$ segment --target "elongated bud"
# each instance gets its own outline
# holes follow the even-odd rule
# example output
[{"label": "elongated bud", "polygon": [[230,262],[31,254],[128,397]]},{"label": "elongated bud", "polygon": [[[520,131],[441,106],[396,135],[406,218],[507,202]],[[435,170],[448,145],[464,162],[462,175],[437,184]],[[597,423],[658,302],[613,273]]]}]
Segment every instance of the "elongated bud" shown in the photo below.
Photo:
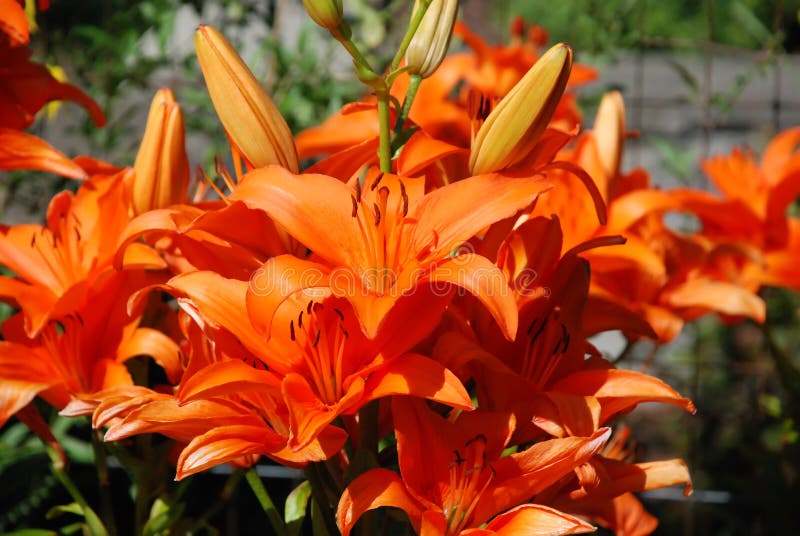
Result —
[{"label": "elongated bud", "polygon": [[[406,55],[406,61],[410,74],[419,74],[424,78],[430,76],[439,66],[447,53],[458,11],[458,0],[432,0],[422,20],[409,45]],[[420,2],[416,0],[414,11],[418,10]]]},{"label": "elongated bud", "polygon": [[519,162],[533,147],[547,126],[565,89],[572,65],[572,50],[564,43],[554,46],[538,60],[526,74],[498,104],[486,119],[473,141],[470,159],[470,169],[473,175],[488,173],[510,167]]},{"label": "elongated bud", "polygon": [[298,159],[291,132],[280,112],[233,47],[219,31],[210,26],[201,25],[195,33],[195,45],[199,63],[215,109],[230,139],[251,167],[261,167],[272,164],[281,166],[295,173],[299,170]]},{"label": "elongated bud", "polygon": [[181,110],[171,90],[163,87],[156,94],[151,105],[143,138],[135,162],[132,192],[134,213],[139,214],[150,210],[162,208],[182,202],[185,198],[190,176],[189,164],[185,148],[185,128]]},{"label": "elongated bud", "polygon": [[302,0],[303,5],[310,16],[318,25],[329,30],[335,29],[343,22],[343,9],[341,0]]},{"label": "elongated bud", "polygon": [[598,154],[604,172],[608,178],[612,179],[618,175],[623,152],[624,144],[626,119],[623,99],[618,90],[604,94],[597,113],[593,131],[597,146]]}]

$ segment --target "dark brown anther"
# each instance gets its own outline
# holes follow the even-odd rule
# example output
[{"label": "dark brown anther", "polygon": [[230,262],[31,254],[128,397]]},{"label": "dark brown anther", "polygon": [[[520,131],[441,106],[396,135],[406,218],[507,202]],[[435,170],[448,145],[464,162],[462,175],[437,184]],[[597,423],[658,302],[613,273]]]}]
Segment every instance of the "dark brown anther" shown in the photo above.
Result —
[{"label": "dark brown anther", "polygon": [[341,321],[344,321],[344,316],[343,312],[339,309],[334,307],[333,309],[335,313],[339,317]]},{"label": "dark brown anther", "polygon": [[342,324],[338,324],[339,328],[341,331],[345,338],[349,338],[349,334]]},{"label": "dark brown anther", "polygon": [[309,301],[307,305],[306,312],[306,313],[310,315],[311,313],[312,308],[314,304],[314,302],[313,301]]},{"label": "dark brown anther", "polygon": [[79,242],[81,239],[81,235],[78,228],[76,226],[74,229],[76,237],[76,238]]},{"label": "dark brown anther", "polygon": [[533,320],[527,329],[527,335],[529,335],[529,337],[531,333],[538,322],[539,319],[537,318]]},{"label": "dark brown anther", "polygon": [[470,446],[471,444],[479,441],[485,444],[488,443],[487,437],[483,434],[478,434],[478,435],[474,437],[466,442],[465,446]]},{"label": "dark brown anther", "polygon": [[547,323],[546,321],[542,321],[538,328],[535,332],[531,337],[530,342],[531,345],[534,344],[543,331]]},{"label": "dark brown anther", "polygon": [[459,466],[467,460],[461,456],[458,450],[453,450],[455,457],[454,463]]},{"label": "dark brown anther", "polygon": [[85,325],[84,324],[84,321],[80,313],[75,313],[75,317],[78,321],[81,326]]},{"label": "dark brown anther", "polygon": [[358,202],[355,197],[351,195],[352,206],[351,215],[353,218],[357,217],[358,209]]},{"label": "dark brown anther", "polygon": [[296,340],[294,324],[293,320],[291,321],[290,322],[290,337],[292,341],[295,341]]},{"label": "dark brown anther", "polygon": [[304,311],[301,310],[298,316],[298,327],[302,329],[303,325],[303,315]]},{"label": "dark brown anther", "polygon": [[374,218],[375,227],[379,225],[381,220],[381,215],[380,210],[377,204],[373,204]]},{"label": "dark brown anther", "polygon": [[377,187],[383,178],[385,173],[381,172],[377,177],[375,181],[371,185],[370,189],[374,191]]},{"label": "dark brown anther", "polygon": [[316,348],[320,340],[321,335],[321,331],[319,330],[317,330],[316,335],[314,341],[312,345],[313,348]]},{"label": "dark brown anther", "polygon": [[356,200],[360,202],[362,198],[362,189],[361,182],[357,180],[356,185]]},{"label": "dark brown anther", "polygon": [[36,240],[36,235],[35,231],[32,235],[30,243],[30,247],[32,248],[35,246]]},{"label": "dark brown anther", "polygon": [[402,200],[403,202],[403,217],[407,216],[408,213],[409,201],[405,186],[403,182],[399,181]]}]

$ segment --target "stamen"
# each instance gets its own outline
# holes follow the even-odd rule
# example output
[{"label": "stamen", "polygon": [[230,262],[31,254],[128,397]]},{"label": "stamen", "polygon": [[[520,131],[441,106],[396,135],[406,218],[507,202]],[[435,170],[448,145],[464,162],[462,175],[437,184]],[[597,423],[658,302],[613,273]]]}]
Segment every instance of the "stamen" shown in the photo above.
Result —
[{"label": "stamen", "polygon": [[316,333],[315,339],[312,345],[313,348],[316,348],[319,343],[321,334],[321,331],[318,329]]},{"label": "stamen", "polygon": [[337,308],[333,308],[334,311],[339,317],[341,321],[344,321],[344,316],[343,312],[339,309]]},{"label": "stamen", "polygon": [[403,204],[403,217],[407,216],[408,212],[409,199],[407,194],[405,184],[401,181],[399,181],[401,193]]},{"label": "stamen", "polygon": [[361,182],[357,180],[356,185],[356,200],[360,202],[362,198],[362,189]]},{"label": "stamen", "polygon": [[313,300],[308,302],[306,310],[307,314],[311,315],[311,310],[313,306],[314,303]]},{"label": "stamen", "polygon": [[[351,195],[352,206],[351,215],[353,218],[357,217],[358,211],[358,202],[355,197]],[[359,192],[360,194],[360,190],[359,188]]]},{"label": "stamen", "polygon": [[303,325],[303,313],[305,312],[301,310],[298,317],[298,327],[302,329]]},{"label": "stamen", "polygon": [[338,324],[340,330],[344,336],[345,338],[349,338],[349,334],[342,324]]},{"label": "stamen", "polygon": [[380,224],[381,218],[381,213],[379,208],[377,204],[373,204],[374,218],[374,223],[376,227]]},{"label": "stamen", "polygon": [[294,325],[294,320],[290,321],[290,337],[292,341],[295,341],[296,339]]},{"label": "stamen", "polygon": [[372,184],[370,189],[373,191],[375,190],[383,178],[385,173],[381,172],[377,177],[375,181]]}]

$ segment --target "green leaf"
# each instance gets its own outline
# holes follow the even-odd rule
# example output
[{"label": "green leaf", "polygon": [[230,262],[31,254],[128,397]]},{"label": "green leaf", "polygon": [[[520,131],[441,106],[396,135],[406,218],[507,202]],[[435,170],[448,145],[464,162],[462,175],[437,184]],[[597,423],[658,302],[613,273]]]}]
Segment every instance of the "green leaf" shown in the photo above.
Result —
[{"label": "green leaf", "polygon": [[287,526],[287,532],[289,536],[295,536],[299,535],[305,518],[309,500],[311,495],[311,484],[306,480],[296,487],[288,496],[286,500],[284,519]]},{"label": "green leaf", "polygon": [[51,508],[46,514],[46,519],[53,519],[67,513],[77,515],[83,517],[83,511],[81,505],[75,502],[69,504],[63,505],[59,505]]},{"label": "green leaf", "polygon": [[743,30],[762,43],[767,41],[771,36],[771,32],[759,19],[753,11],[740,1],[736,0],[730,4],[730,14],[734,22]]}]

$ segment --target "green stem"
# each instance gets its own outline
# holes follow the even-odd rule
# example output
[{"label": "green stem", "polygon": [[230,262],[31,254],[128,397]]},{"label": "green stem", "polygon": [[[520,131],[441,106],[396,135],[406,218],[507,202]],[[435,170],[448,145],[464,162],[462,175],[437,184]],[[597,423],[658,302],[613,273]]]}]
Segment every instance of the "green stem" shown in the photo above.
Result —
[{"label": "green stem", "polygon": [[281,516],[277,510],[263,483],[260,478],[255,467],[252,467],[245,472],[246,479],[268,518],[275,534],[279,536],[286,536],[286,527]]},{"label": "green stem", "polygon": [[230,475],[224,485],[217,502],[185,530],[188,533],[193,533],[206,525],[210,519],[220,511],[230,500],[236,488],[244,474],[243,470],[237,470]]},{"label": "green stem", "polygon": [[356,63],[374,73],[374,69],[370,66],[369,62],[349,36],[350,33],[348,28],[340,26],[339,28],[331,30],[331,33],[336,40],[339,41],[351,56]]},{"label": "green stem", "polygon": [[397,52],[390,66],[389,71],[390,73],[396,70],[400,65],[409,45],[419,26],[432,0],[421,0],[418,8],[413,15],[409,26]]},{"label": "green stem", "polygon": [[388,88],[383,88],[379,91],[376,91],[378,102],[379,128],[380,137],[378,153],[379,157],[381,171],[385,173],[391,173],[391,121]]},{"label": "green stem", "polygon": [[67,491],[72,499],[80,506],[87,524],[88,531],[91,536],[107,536],[108,532],[100,519],[97,515],[90,507],[75,484],[74,484],[63,466],[59,453],[52,447],[46,446],[47,452],[52,461],[51,468],[52,472]]},{"label": "green stem", "polygon": [[92,434],[92,441],[94,454],[98,477],[98,482],[101,505],[101,510],[102,518],[110,535],[117,535],[117,529],[115,523],[113,506],[111,494],[107,460],[105,446],[99,435],[99,430],[94,430]]},{"label": "green stem", "polygon": [[326,483],[322,473],[325,469],[322,462],[316,462],[308,465],[305,469],[305,475],[311,486],[312,496],[319,509],[327,529],[330,534],[338,534],[338,529],[335,522],[335,503],[331,499],[337,499],[333,496],[333,492]]},{"label": "green stem", "polygon": [[135,523],[136,533],[141,534],[148,517],[148,510],[150,494],[150,470],[152,469],[148,464],[152,462],[152,443],[150,434],[147,434],[137,437],[138,449],[141,459],[136,470]]},{"label": "green stem", "polygon": [[372,401],[361,408],[359,412],[359,421],[360,449],[372,453],[376,460],[378,456],[378,428],[379,410],[377,401]]},{"label": "green stem", "polygon": [[411,74],[407,92],[402,107],[395,123],[395,127],[394,129],[395,133],[399,133],[402,129],[409,116],[415,98],[422,80],[422,76],[418,74]]}]

